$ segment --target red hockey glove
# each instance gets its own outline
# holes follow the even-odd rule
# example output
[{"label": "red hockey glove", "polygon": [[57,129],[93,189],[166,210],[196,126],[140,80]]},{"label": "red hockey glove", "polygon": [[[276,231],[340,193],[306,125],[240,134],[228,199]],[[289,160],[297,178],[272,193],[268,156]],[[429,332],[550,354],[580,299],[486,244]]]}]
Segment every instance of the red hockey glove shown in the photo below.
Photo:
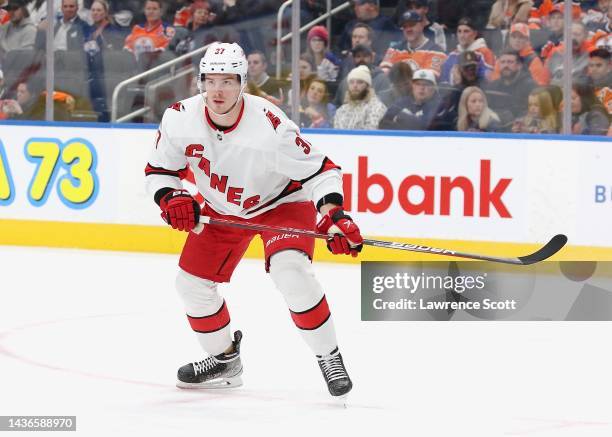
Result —
[{"label": "red hockey glove", "polygon": [[317,232],[328,234],[327,247],[334,254],[350,254],[355,258],[363,247],[363,240],[358,227],[353,221],[350,216],[346,215],[342,207],[336,207],[329,211],[319,222],[316,228]]},{"label": "red hockey glove", "polygon": [[160,207],[162,211],[161,215],[164,220],[175,229],[182,231],[189,231],[194,228],[199,221],[200,213],[200,207],[194,198],[190,195],[188,191],[182,189],[171,191],[162,197],[160,201]]}]

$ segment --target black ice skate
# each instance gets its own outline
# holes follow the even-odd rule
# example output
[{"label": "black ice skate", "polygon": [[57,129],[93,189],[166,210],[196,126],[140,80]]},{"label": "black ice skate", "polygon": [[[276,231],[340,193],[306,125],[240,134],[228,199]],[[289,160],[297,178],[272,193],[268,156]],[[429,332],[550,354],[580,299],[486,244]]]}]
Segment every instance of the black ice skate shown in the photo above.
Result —
[{"label": "black ice skate", "polygon": [[352,387],[352,383],[346,371],[341,354],[339,352],[338,348],[335,348],[329,355],[323,356],[317,355],[318,362],[329,391],[332,396],[343,399],[347,397]]},{"label": "black ice skate", "polygon": [[228,354],[224,353],[215,356],[211,356],[199,362],[192,363],[182,366],[178,371],[178,376],[177,387],[188,389],[217,389],[237,387],[242,385],[242,380],[240,376],[243,370],[240,357],[240,344],[242,337],[241,331],[234,332],[234,339],[233,343],[234,351]]}]

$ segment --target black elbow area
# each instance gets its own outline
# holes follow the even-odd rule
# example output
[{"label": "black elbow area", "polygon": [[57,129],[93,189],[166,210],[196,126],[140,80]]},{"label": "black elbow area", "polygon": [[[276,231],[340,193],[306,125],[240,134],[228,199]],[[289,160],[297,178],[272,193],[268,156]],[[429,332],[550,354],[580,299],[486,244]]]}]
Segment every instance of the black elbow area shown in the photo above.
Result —
[{"label": "black elbow area", "polygon": [[343,196],[339,193],[331,193],[329,194],[324,196],[317,202],[316,207],[317,211],[319,211],[322,206],[329,203],[334,204],[338,206],[343,206]]}]

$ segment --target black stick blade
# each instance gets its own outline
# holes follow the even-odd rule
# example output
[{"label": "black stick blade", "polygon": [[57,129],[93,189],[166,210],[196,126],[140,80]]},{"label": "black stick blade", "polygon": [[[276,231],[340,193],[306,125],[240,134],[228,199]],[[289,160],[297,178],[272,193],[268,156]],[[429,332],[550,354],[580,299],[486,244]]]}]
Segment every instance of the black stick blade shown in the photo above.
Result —
[{"label": "black stick blade", "polygon": [[518,258],[522,263],[524,265],[528,265],[536,263],[547,259],[555,254],[564,247],[568,240],[566,236],[562,234],[558,234],[553,237],[548,243],[541,248],[535,252],[529,255],[523,256]]}]

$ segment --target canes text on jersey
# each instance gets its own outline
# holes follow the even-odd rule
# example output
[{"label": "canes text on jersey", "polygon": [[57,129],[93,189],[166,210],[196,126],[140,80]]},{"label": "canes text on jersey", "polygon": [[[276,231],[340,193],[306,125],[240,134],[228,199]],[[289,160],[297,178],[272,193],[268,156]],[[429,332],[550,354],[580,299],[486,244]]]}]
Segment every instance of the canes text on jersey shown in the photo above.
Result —
[{"label": "canes text on jersey", "polygon": [[189,158],[200,158],[197,166],[201,170],[210,178],[210,187],[219,191],[219,192],[227,194],[226,198],[227,202],[240,206],[241,204],[244,209],[251,208],[259,203],[260,197],[259,195],[255,195],[248,198],[243,201],[241,199],[244,188],[240,187],[228,187],[228,176],[224,175],[220,176],[211,172],[211,165],[210,160],[203,156],[204,146],[200,144],[190,144],[185,151],[185,155]]}]

